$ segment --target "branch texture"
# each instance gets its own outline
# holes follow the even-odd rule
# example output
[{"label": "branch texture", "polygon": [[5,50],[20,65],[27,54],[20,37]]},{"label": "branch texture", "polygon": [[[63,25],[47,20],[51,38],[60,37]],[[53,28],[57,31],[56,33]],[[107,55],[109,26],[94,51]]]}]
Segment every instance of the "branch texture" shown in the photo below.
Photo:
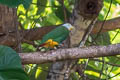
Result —
[{"label": "branch texture", "polygon": [[[21,42],[23,43],[23,42],[27,43],[31,43],[31,41],[38,40],[42,39],[42,38],[45,34],[49,32],[58,26],[59,25],[55,25],[53,26],[48,26],[34,29],[26,30],[24,30],[20,31]],[[16,33],[13,29],[13,31],[9,33],[9,35],[4,35],[6,34],[2,32],[5,32],[1,30],[3,29],[0,28],[0,44],[3,45],[11,46],[12,47],[16,45],[17,44],[16,37]],[[102,32],[106,32],[112,30],[119,29],[120,28],[120,24],[119,20],[120,22],[120,17],[112,19],[106,21],[106,23],[104,24]],[[104,21],[97,21],[97,23],[96,23],[94,28],[93,29],[91,33],[93,34],[97,34],[95,33],[99,32],[101,26],[103,22]],[[5,37],[7,36],[7,38]]]},{"label": "branch texture", "polygon": [[[106,21],[101,32],[105,32],[117,29],[120,29],[120,17],[116,17],[118,18],[114,18]],[[103,21],[97,21],[94,28],[92,32],[92,34],[97,34],[95,33],[99,32],[100,29],[103,23]]]},{"label": "branch texture", "polygon": [[120,44],[112,44],[114,45],[104,46],[94,46],[83,48],[74,48],[64,49],[60,49],[52,51],[49,51],[45,53],[41,52],[25,53],[27,54],[23,53],[19,53],[20,56],[22,60],[23,65],[24,64],[38,64],[52,62],[60,61],[65,60],[72,60],[82,58],[91,58],[100,57],[111,56],[120,55]]}]

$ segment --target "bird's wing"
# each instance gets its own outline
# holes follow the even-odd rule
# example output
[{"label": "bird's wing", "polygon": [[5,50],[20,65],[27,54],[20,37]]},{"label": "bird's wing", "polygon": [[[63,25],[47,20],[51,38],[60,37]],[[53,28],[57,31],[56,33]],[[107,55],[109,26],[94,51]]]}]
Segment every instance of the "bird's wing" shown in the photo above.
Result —
[{"label": "bird's wing", "polygon": [[[51,39],[58,41],[60,36],[61,37],[64,35],[69,34],[69,32],[65,27],[59,26],[61,27],[58,27],[50,32],[44,36],[41,42],[41,44],[45,43],[48,39]],[[60,40],[62,40],[61,38]],[[58,40],[56,40],[56,39],[57,39]]]},{"label": "bird's wing", "polygon": [[62,43],[69,35],[69,33],[65,34],[64,34],[59,37],[58,37],[55,39],[53,40],[59,43]]}]

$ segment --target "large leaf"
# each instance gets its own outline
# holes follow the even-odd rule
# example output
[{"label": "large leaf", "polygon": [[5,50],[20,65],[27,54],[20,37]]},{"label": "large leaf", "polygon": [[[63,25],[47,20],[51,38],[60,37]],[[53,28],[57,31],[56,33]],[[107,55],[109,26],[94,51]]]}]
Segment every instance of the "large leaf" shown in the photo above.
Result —
[{"label": "large leaf", "polygon": [[21,4],[23,4],[26,9],[29,7],[32,1],[33,0],[0,0],[0,4],[7,5],[7,6],[15,8],[16,7]]},{"label": "large leaf", "polygon": [[29,80],[29,79],[27,75],[22,68],[21,61],[21,60],[18,54],[12,49],[6,46],[4,46],[0,45],[0,80]]},{"label": "large leaf", "polygon": [[21,1],[21,5],[22,3],[25,9],[29,8],[29,7],[32,2],[32,0],[19,0]]},{"label": "large leaf", "polygon": [[10,7],[17,7],[20,3],[21,5],[20,0],[0,0],[0,3],[4,5],[6,5]]}]

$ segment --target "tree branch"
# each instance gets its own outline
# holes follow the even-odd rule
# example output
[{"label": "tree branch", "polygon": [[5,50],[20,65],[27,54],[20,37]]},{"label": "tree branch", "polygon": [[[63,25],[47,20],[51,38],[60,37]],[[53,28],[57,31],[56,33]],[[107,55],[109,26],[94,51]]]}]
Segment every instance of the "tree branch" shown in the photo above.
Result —
[{"label": "tree branch", "polygon": [[[120,29],[120,17],[116,17],[118,18],[114,18],[106,21],[106,23],[105,23],[101,32],[105,32],[117,29]],[[103,22],[104,21],[97,21],[94,28],[92,32],[92,34],[97,34],[95,33],[99,32],[101,26]]]},{"label": "tree branch", "polygon": [[[24,30],[20,31],[20,33],[22,40],[21,42],[23,43],[23,42],[27,43],[31,41],[38,40],[42,39],[42,38],[45,34],[49,32],[58,26],[59,25],[56,25],[52,26],[48,26],[34,29],[26,30]],[[120,22],[120,17],[112,19],[106,21],[106,23],[104,25],[102,32],[106,32],[112,30],[119,29],[120,28],[120,24],[119,20]],[[9,46],[13,47],[12,46],[16,45],[16,41],[15,38],[16,40],[15,36],[15,32],[11,32],[9,36],[8,36],[6,40],[3,39],[7,36],[3,34],[5,33],[0,33],[0,37],[1,41],[0,39],[0,44]],[[93,29],[92,34],[96,34],[99,30],[103,22],[104,21],[97,21],[97,23],[96,23],[94,28]]]},{"label": "tree branch", "polygon": [[89,60],[101,62],[112,66],[119,67],[120,67],[120,65],[118,64],[107,62],[103,60],[95,59],[91,59]]},{"label": "tree branch", "polygon": [[[42,39],[43,35],[44,35],[52,30],[58,26],[60,25],[58,25],[54,26],[56,25],[52,26],[43,27],[35,29],[30,29],[29,33],[28,30],[26,30],[22,33],[25,35],[28,35],[24,37],[24,39],[29,40],[38,40]],[[113,30],[118,29],[120,28],[120,17],[112,19],[106,21],[106,23],[105,23],[102,31],[100,32],[105,32]],[[94,28],[93,27],[92,34],[97,34],[97,32],[99,32],[101,26],[103,22],[104,21],[97,21]]]},{"label": "tree branch", "polygon": [[56,50],[43,53],[44,52],[37,52],[29,53],[23,54],[25,53],[19,53],[20,56],[22,60],[23,65],[24,64],[37,64],[44,63],[53,62],[65,60],[72,60],[82,58],[89,58],[100,57],[111,56],[120,55],[120,44],[112,44],[114,45],[104,46],[94,46],[83,48],[74,48],[64,49],[60,49]]}]

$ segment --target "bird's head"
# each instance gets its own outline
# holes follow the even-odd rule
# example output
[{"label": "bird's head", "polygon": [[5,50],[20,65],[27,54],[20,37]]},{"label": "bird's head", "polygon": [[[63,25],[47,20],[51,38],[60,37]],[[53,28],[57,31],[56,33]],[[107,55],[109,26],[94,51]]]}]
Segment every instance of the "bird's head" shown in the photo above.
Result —
[{"label": "bird's head", "polygon": [[66,24],[61,25],[65,27],[70,31],[71,31],[75,28],[69,23],[64,23]]}]

